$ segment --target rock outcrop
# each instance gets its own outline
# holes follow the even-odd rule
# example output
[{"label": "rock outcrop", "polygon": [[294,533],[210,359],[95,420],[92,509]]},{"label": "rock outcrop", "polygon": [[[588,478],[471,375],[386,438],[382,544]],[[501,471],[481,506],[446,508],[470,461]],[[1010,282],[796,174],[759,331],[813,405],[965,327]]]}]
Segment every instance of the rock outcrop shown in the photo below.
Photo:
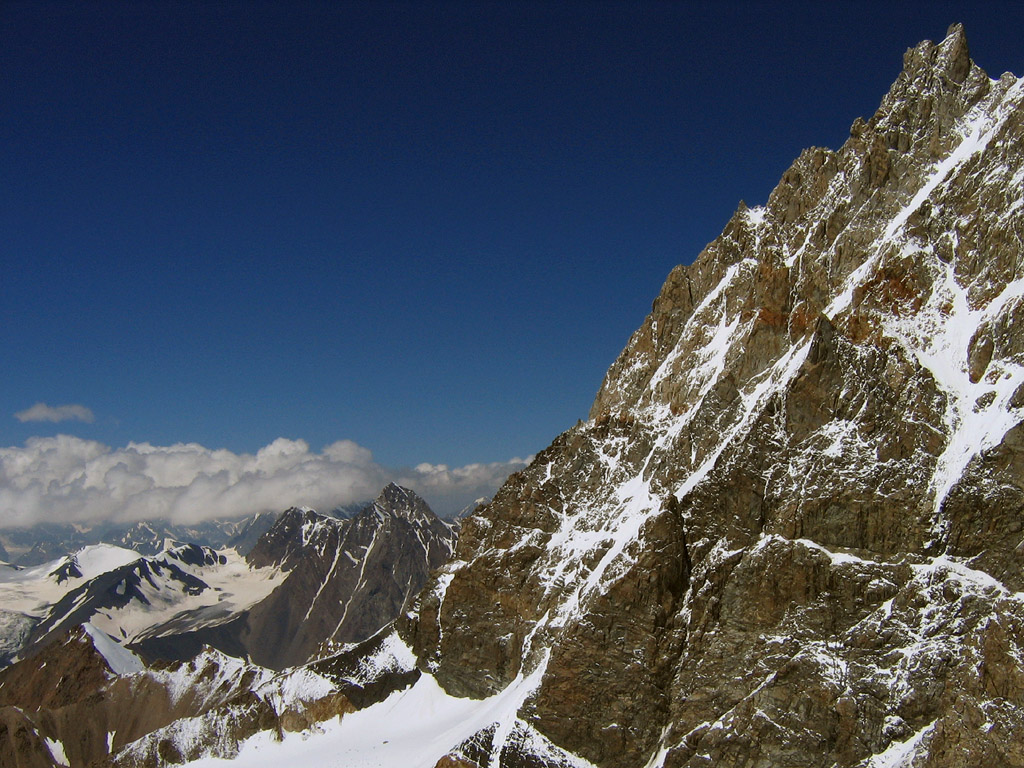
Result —
[{"label": "rock outcrop", "polygon": [[310,670],[298,669],[280,675],[209,648],[190,661],[149,668],[93,627],[74,629],[30,658],[0,672],[0,764],[7,766],[113,766],[139,768],[176,764],[208,754],[231,757],[242,740],[261,731],[283,732],[301,730],[354,709],[332,681]]}]

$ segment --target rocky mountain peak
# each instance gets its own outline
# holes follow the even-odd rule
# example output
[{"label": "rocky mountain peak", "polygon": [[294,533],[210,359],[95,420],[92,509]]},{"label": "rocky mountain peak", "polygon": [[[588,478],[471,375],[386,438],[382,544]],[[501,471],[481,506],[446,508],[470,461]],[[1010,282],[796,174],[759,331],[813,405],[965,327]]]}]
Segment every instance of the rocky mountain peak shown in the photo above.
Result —
[{"label": "rocky mountain peak", "polygon": [[428,525],[439,519],[423,499],[413,491],[393,483],[386,485],[371,506],[377,514],[399,517],[415,524]]},{"label": "rocky mountain peak", "polygon": [[[542,681],[519,716],[554,743],[601,766],[737,764],[862,765],[902,743],[938,764],[1011,764],[1020,757],[989,732],[964,728],[960,707],[1000,713],[1000,723],[1024,724],[1002,701],[1024,702],[1024,668],[1007,654],[977,645],[970,627],[1024,625],[1024,579],[1024,335],[1024,81],[1009,75],[993,81],[970,60],[962,27],[955,26],[940,44],[925,42],[908,52],[902,71],[871,120],[857,122],[843,147],[806,149],[786,172],[764,206],[742,206],[692,264],[673,269],[648,315],[606,375],[587,422],[570,429],[505,484],[488,507],[464,523],[454,559],[422,593],[419,618],[400,629],[429,671],[454,695],[490,696],[535,673]],[[966,668],[978,664],[1016,682],[994,697]],[[1005,646],[1024,650],[1024,637],[1015,629]],[[934,631],[942,639],[922,645],[915,638]]]},{"label": "rocky mountain peak", "polygon": [[246,561],[254,568],[274,566],[290,571],[302,557],[308,547],[315,546],[321,549],[329,545],[327,540],[332,536],[332,532],[341,525],[341,521],[322,515],[307,507],[293,507],[280,514],[269,530],[263,534],[245,557]]},{"label": "rocky mountain peak", "polygon": [[953,86],[961,86],[967,78],[968,74],[978,69],[970,57],[965,29],[961,23],[954,23],[949,28],[945,37],[938,45],[930,41],[924,41],[904,54],[904,70],[911,78],[922,73],[934,73]]},{"label": "rocky mountain peak", "polygon": [[[412,595],[421,588],[429,572],[450,558],[456,533],[433,513],[425,501],[410,490],[391,483],[381,491],[376,501],[351,518],[339,519],[322,515],[308,508],[292,508],[281,514],[245,558],[252,568],[268,567],[287,574],[282,583],[264,599],[220,629],[200,632],[202,640],[234,651],[241,646],[257,663],[277,669],[309,660],[319,649],[364,640],[395,618]],[[199,637],[194,633],[182,647],[192,648]],[[155,639],[161,648],[169,646],[163,637]]]},{"label": "rocky mountain peak", "polygon": [[167,542],[172,546],[168,546],[162,554],[168,561],[177,561],[192,566],[213,566],[226,563],[226,557],[210,547],[194,543]]},{"label": "rocky mountain peak", "polygon": [[[925,158],[935,158],[948,153],[955,138],[952,131],[957,121],[989,94],[992,84],[985,72],[971,60],[963,25],[952,25],[946,38],[938,44],[926,41],[907,51],[904,57],[904,66],[876,114],[866,125],[855,123],[850,135],[866,141],[878,160],[878,147],[884,146],[905,153],[911,151],[913,145],[923,145]],[[894,171],[902,171],[905,167],[898,163]],[[879,173],[883,170],[877,166],[873,169]]]}]

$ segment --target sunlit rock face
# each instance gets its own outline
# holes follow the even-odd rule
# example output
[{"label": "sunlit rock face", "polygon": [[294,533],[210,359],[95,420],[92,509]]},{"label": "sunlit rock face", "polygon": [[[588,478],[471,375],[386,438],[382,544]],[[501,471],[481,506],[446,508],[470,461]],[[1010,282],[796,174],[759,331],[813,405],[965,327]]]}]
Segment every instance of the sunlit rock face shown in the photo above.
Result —
[{"label": "sunlit rock face", "polygon": [[[912,764],[916,766],[1024,765],[1024,433],[1024,82],[1009,74],[992,80],[970,60],[963,29],[956,25],[941,44],[926,42],[906,52],[902,72],[870,121],[857,120],[840,150],[806,149],[761,208],[741,207],[692,265],[673,269],[647,318],[607,373],[588,420],[567,431],[503,487],[485,509],[464,521],[454,559],[433,578],[398,630],[449,694],[483,698],[540,669],[540,683],[517,717],[556,746],[599,766],[834,766]],[[529,763],[529,747],[482,733],[475,748],[452,756],[484,765],[492,754]]]}]

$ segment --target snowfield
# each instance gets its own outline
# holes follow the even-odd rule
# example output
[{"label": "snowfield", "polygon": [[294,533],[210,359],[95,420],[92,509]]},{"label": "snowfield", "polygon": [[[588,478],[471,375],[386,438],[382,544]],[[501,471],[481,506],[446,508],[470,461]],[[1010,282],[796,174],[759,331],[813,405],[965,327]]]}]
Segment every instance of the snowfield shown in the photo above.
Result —
[{"label": "snowfield", "polygon": [[[37,566],[21,569],[10,566],[0,566],[0,604],[4,609],[39,616],[66,594],[86,581],[106,572],[139,560],[142,556],[132,550],[106,544],[100,544],[86,547],[72,554]],[[53,573],[73,562],[82,577],[73,577],[59,582]]]},{"label": "snowfield", "polygon": [[[539,685],[545,668],[543,664],[527,676],[520,675],[500,693],[482,700],[458,698],[448,695],[431,675],[424,675],[410,688],[393,694],[382,702],[320,725],[318,730],[300,734],[286,734],[280,742],[272,732],[263,732],[245,742],[235,760],[207,758],[186,764],[192,768],[274,768],[285,765],[304,765],[322,768],[433,768],[439,760],[480,731],[494,727],[496,745],[515,737],[520,741],[529,740],[534,751],[542,755],[552,749],[549,742],[517,717],[518,710]],[[591,764],[577,757],[577,768],[590,768]]]},{"label": "snowfield", "polygon": [[[144,558],[135,551],[107,544],[86,547],[72,554],[38,566],[22,569],[0,565],[0,653],[13,655],[21,649],[36,625],[55,627],[83,607],[95,601],[98,607],[78,620],[87,619],[91,627],[124,644],[159,633],[162,625],[172,622],[178,632],[185,626],[193,629],[217,623],[265,598],[284,580],[285,575],[277,568],[252,569],[234,549],[216,553],[215,563],[189,564],[179,556],[183,547],[172,547],[155,556]],[[125,570],[123,580],[112,587],[119,600],[128,593],[141,594],[118,607],[105,591],[106,587],[93,587],[89,582],[119,569]],[[208,588],[197,590],[175,577],[174,569],[196,578]],[[82,590],[71,604],[60,602],[76,590]],[[131,571],[139,570],[145,575],[140,580]]]}]

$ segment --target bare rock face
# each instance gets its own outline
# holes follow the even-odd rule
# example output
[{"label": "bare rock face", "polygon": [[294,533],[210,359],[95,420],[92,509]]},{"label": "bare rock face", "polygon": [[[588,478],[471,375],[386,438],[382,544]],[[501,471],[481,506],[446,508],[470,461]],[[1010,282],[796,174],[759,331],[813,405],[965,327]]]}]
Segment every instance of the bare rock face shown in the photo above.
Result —
[{"label": "bare rock face", "polygon": [[52,753],[30,717],[25,713],[14,707],[1,707],[0,712],[0,764],[14,768],[53,768],[55,764]]},{"label": "bare rock face", "polygon": [[[428,671],[452,694],[483,697],[504,689],[520,674],[543,672],[518,716],[551,742],[599,766],[959,766],[1024,765],[1024,430],[1024,82],[1008,74],[993,81],[970,60],[963,29],[955,25],[942,43],[925,42],[905,54],[903,70],[871,120],[857,120],[840,150],[809,149],[796,160],[762,209],[741,208],[693,264],[672,270],[648,317],[607,374],[587,422],[564,433],[463,525],[454,559],[427,584],[413,616],[400,619],[399,629]],[[482,752],[452,755],[480,766],[510,745],[481,738]]]}]

